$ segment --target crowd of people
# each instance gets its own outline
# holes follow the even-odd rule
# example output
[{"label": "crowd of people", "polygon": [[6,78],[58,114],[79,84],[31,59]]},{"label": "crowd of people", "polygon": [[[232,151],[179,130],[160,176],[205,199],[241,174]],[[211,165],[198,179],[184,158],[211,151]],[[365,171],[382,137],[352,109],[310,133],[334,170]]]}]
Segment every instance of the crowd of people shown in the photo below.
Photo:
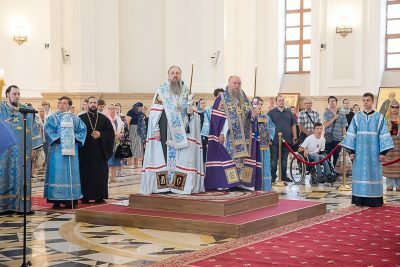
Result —
[{"label": "crowd of people", "polygon": [[[350,108],[349,99],[342,99],[340,109],[337,97],[331,95],[327,100],[328,107],[322,115],[313,109],[313,101],[309,98],[304,99],[304,108],[297,114],[296,107],[286,107],[284,97],[280,95],[269,99],[269,107],[264,112],[262,97],[248,98],[242,89],[240,76],[231,76],[225,89],[219,88],[214,91],[215,102],[209,107],[203,98],[195,102],[190,90],[181,79],[182,72],[178,66],[172,66],[168,71],[168,78],[156,91],[149,110],[139,101],[124,116],[120,103],[106,105],[104,100],[90,97],[83,102],[80,112],[75,115],[72,99],[65,95],[59,99],[56,111],[52,112],[49,102],[44,101],[38,111],[38,115],[29,114],[27,118],[27,130],[28,172],[28,197],[31,193],[30,181],[38,168],[45,168],[44,198],[56,208],[76,208],[79,199],[82,203],[103,203],[108,197],[108,183],[116,180],[121,174],[121,166],[128,165],[142,169],[140,193],[145,194],[168,192],[187,194],[240,187],[251,190],[271,190],[278,177],[278,158],[281,153],[281,168],[282,180],[288,184],[292,181],[287,175],[288,148],[283,146],[279,152],[279,132],[290,147],[296,148],[310,161],[319,161],[332,151],[331,165],[336,166],[341,148],[337,149],[339,144],[347,150],[353,163],[353,203],[358,205],[379,206],[383,204],[382,163],[398,158],[400,154],[399,123],[399,104],[395,99],[390,102],[384,115],[373,110],[374,96],[368,92],[362,96],[363,112],[357,104]],[[0,152],[0,212],[23,212],[23,120],[19,110],[20,89],[16,85],[6,88],[6,102],[0,104],[0,119],[8,125],[16,136],[17,144]],[[398,163],[383,168],[383,172],[387,179],[387,190],[400,191],[400,169]],[[326,161],[316,166],[317,174],[320,183],[335,181],[337,177]],[[31,198],[27,197],[28,211],[31,212]]]}]

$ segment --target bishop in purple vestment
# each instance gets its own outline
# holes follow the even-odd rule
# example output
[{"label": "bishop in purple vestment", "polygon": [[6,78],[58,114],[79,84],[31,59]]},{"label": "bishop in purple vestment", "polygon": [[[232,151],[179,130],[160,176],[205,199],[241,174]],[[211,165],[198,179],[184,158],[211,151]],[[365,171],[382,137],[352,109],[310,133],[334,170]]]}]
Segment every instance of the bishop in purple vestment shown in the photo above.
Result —
[{"label": "bishop in purple vestment", "polygon": [[252,190],[260,190],[262,186],[262,180],[261,163],[259,159],[259,146],[256,141],[257,136],[255,137],[257,126],[257,112],[241,88],[241,79],[237,76],[231,76],[228,81],[228,85],[224,93],[220,94],[215,101],[212,109],[206,167],[205,186],[206,190],[242,187]]}]

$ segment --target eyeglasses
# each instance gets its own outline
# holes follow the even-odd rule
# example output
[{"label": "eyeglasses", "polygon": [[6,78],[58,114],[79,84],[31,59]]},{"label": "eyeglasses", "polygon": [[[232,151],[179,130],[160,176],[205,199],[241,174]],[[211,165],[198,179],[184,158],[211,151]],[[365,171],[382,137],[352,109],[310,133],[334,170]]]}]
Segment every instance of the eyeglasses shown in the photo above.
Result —
[{"label": "eyeglasses", "polygon": [[398,109],[400,107],[398,106],[389,106],[394,109]]}]

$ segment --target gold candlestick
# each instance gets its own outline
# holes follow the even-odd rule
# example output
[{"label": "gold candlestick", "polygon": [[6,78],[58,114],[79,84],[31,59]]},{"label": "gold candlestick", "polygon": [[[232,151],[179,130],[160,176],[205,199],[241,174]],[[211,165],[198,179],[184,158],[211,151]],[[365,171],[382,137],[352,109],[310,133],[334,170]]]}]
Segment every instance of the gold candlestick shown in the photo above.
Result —
[{"label": "gold candlestick", "polygon": [[342,181],[341,185],[337,187],[337,190],[340,191],[352,191],[352,190],[350,186],[346,184],[346,177],[347,173],[346,162],[346,152],[345,148],[343,148],[342,153]]},{"label": "gold candlestick", "polygon": [[2,93],[3,87],[5,84],[4,79],[0,78],[0,101],[2,97]]},{"label": "gold candlestick", "polygon": [[285,187],[285,183],[282,179],[282,144],[282,132],[280,132],[278,133],[279,141],[279,156],[278,161],[279,159],[278,166],[278,182],[277,180],[274,184],[274,186],[279,187]]}]

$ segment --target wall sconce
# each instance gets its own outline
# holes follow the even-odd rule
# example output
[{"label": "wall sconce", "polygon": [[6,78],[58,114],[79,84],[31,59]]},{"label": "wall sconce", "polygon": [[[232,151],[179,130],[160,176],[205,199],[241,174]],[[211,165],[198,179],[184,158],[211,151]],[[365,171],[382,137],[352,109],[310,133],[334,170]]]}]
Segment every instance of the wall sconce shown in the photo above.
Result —
[{"label": "wall sconce", "polygon": [[22,43],[27,42],[28,38],[27,36],[14,36],[13,38],[16,43],[17,41],[18,45],[24,44]]},{"label": "wall sconce", "polygon": [[344,39],[349,33],[352,33],[352,27],[348,26],[338,26],[340,27],[336,27],[336,33],[340,34]]},{"label": "wall sconce", "polygon": [[348,34],[352,33],[352,27],[349,25],[353,25],[352,24],[348,15],[346,13],[339,18],[338,19],[336,25],[341,25],[336,27],[336,33],[341,35],[344,39]]},{"label": "wall sconce", "polygon": [[24,17],[13,17],[10,21],[9,31],[10,35],[17,44],[20,45],[28,41],[29,31],[29,25]]}]

